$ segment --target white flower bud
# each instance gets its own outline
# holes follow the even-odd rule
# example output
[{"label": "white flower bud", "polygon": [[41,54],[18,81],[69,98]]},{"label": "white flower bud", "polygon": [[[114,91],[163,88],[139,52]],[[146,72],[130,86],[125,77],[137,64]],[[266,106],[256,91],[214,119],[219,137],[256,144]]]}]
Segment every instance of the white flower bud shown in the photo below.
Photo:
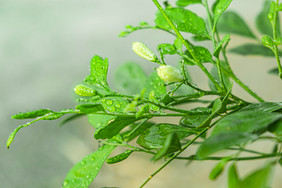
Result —
[{"label": "white flower bud", "polygon": [[132,48],[135,53],[141,57],[152,62],[156,62],[157,60],[157,58],[155,54],[144,44],[140,42],[133,42],[132,44]]},{"label": "white flower bud", "polygon": [[93,90],[92,88],[82,85],[77,85],[74,89],[75,93],[80,96],[90,97],[91,96],[95,96],[97,94],[96,90]]},{"label": "white flower bud", "polygon": [[182,76],[179,70],[176,68],[172,66],[168,65],[162,65],[157,68],[157,73],[160,78],[165,82],[167,83],[174,82],[179,82],[183,80]]}]

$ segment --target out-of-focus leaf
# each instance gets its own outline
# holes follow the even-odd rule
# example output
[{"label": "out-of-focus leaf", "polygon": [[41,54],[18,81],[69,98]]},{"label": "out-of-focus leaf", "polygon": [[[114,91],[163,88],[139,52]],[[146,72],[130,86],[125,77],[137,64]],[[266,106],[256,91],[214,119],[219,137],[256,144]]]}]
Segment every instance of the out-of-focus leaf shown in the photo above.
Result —
[{"label": "out-of-focus leaf", "polygon": [[246,106],[239,110],[242,111],[257,111],[270,112],[274,112],[282,109],[282,103],[276,102],[278,103],[274,102],[265,102],[261,103],[256,103],[250,104]]},{"label": "out-of-focus leaf", "polygon": [[247,37],[251,38],[256,39],[256,37],[248,26],[242,18],[236,12],[230,11],[228,11],[224,13],[219,20],[217,26],[219,32],[230,33],[231,33]]},{"label": "out-of-focus leaf", "polygon": [[279,75],[279,69],[277,67],[270,69],[268,72],[268,73],[276,75]]},{"label": "out-of-focus leaf", "polygon": [[147,149],[162,148],[163,148],[164,144],[165,141],[167,136],[172,133],[176,133],[179,139],[180,140],[185,138],[190,135],[194,134],[194,131],[188,129],[177,125],[169,124],[157,124],[145,130],[143,134],[138,138],[137,143],[141,146]]},{"label": "out-of-focus leaf", "polygon": [[[210,38],[208,31],[207,31],[205,23],[202,18],[198,16],[194,13],[189,10],[184,9],[180,8],[167,8],[165,11],[168,16],[176,26],[179,31],[182,31],[194,34],[198,36],[201,36],[205,38]],[[172,29],[168,22],[167,21],[160,12],[157,12],[155,20],[156,25],[161,28],[166,30],[170,30]]]},{"label": "out-of-focus leaf", "polygon": [[151,122],[146,122],[144,121],[140,123],[127,133],[128,134],[123,135],[125,141],[127,142],[132,140],[141,134],[147,129],[148,129],[154,125],[156,124]]},{"label": "out-of-focus leaf", "polygon": [[[273,32],[271,24],[269,18],[268,20],[268,15],[270,7],[271,2],[270,0],[266,0],[264,3],[264,4],[260,13],[257,15],[256,20],[256,26],[259,32],[266,35],[271,36],[272,36]],[[280,28],[280,24],[279,17],[277,17],[277,32],[278,36],[281,36]]]},{"label": "out-of-focus leaf", "polygon": [[[242,55],[253,55],[270,56],[274,56],[274,53],[268,48],[262,45],[256,44],[245,44],[231,49],[229,50],[230,52]],[[281,54],[281,52],[278,53]]]},{"label": "out-of-focus leaf", "polygon": [[78,163],[72,167],[72,168],[68,173],[63,183],[63,187],[66,188],[71,188],[75,187],[86,188],[93,182],[100,170],[102,166],[108,157],[115,148],[117,146],[111,145],[105,145],[101,147],[97,150],[97,151],[85,157]]},{"label": "out-of-focus leaf", "polygon": [[120,162],[128,158],[131,154],[132,152],[133,154],[134,150],[126,150],[126,151],[122,153],[112,157],[108,158],[106,162],[109,164],[112,164]]},{"label": "out-of-focus leaf", "polygon": [[223,172],[226,165],[228,161],[228,158],[225,158],[223,159],[217,163],[215,167],[214,167],[210,173],[209,178],[212,180],[216,180],[222,173]]},{"label": "out-of-focus leaf", "polygon": [[238,111],[223,118],[216,124],[213,130],[212,135],[215,135],[223,133],[242,132],[251,133],[255,132],[260,131],[267,128],[269,125],[280,119],[282,119],[282,114],[259,111]]},{"label": "out-of-focus leaf", "polygon": [[193,4],[202,3],[202,0],[178,0],[176,3],[177,6],[182,7],[189,6],[187,5]]},{"label": "out-of-focus leaf", "polygon": [[197,157],[200,159],[202,159],[214,153],[222,150],[234,145],[238,145],[244,143],[245,143],[256,138],[258,138],[254,135],[249,133],[241,132],[233,132],[235,131],[231,132],[223,133],[211,136],[204,141],[200,146],[197,151]]},{"label": "out-of-focus leaf", "polygon": [[104,109],[102,105],[100,104],[80,104],[82,105],[77,105],[76,108],[78,110],[82,113],[89,114],[89,113],[104,112]]},{"label": "out-of-focus leaf", "polygon": [[[220,85],[221,85],[220,78],[218,72],[217,66],[213,65],[210,71],[211,74]],[[230,88],[232,86],[232,82],[230,80],[226,71],[222,71],[223,80],[224,84],[227,88]],[[211,90],[216,91],[217,91],[217,90],[213,83],[209,80],[208,79],[208,84],[211,89]],[[222,61],[221,64],[223,65],[225,62]]]},{"label": "out-of-focus leaf", "polygon": [[234,162],[229,168],[228,175],[228,188],[240,188],[240,179],[238,175],[237,168]]},{"label": "out-of-focus leaf", "polygon": [[124,94],[130,95],[139,94],[143,88],[147,78],[146,74],[142,68],[137,64],[136,63],[128,62],[118,67],[116,71],[114,76],[115,86],[117,90]]}]

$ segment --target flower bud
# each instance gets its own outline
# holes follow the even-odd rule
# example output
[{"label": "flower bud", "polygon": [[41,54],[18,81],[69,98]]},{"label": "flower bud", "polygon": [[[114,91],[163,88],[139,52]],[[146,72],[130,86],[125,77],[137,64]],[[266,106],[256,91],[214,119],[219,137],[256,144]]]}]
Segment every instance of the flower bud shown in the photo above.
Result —
[{"label": "flower bud", "polygon": [[74,90],[77,95],[86,97],[95,96],[97,94],[96,90],[93,89],[87,86],[81,85],[77,85],[74,89]]},{"label": "flower bud", "polygon": [[162,65],[157,68],[157,73],[160,78],[165,82],[167,83],[172,82],[179,82],[183,80],[182,76],[179,70],[176,68],[172,66],[168,65]]},{"label": "flower bud", "polygon": [[157,60],[157,58],[155,54],[144,44],[140,42],[133,42],[132,44],[132,48],[135,53],[141,57],[152,62],[156,62]]}]

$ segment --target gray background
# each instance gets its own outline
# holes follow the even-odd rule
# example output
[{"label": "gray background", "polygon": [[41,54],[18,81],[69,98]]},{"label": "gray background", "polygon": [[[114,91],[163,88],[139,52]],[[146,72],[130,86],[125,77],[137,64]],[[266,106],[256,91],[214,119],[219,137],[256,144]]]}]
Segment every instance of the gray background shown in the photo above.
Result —
[{"label": "gray background", "polygon": [[[136,25],[143,20],[153,24],[153,20],[156,9],[150,0],[129,0],[82,0],[78,1],[72,0],[26,0],[6,1],[2,0],[0,4],[0,81],[1,92],[0,103],[0,118],[1,122],[0,141],[0,187],[9,188],[39,188],[59,187],[69,169],[84,156],[90,153],[97,148],[97,143],[93,138],[94,129],[88,124],[86,119],[77,120],[62,127],[58,126],[59,121],[41,122],[20,131],[8,151],[5,147],[6,140],[9,134],[16,126],[26,121],[11,120],[10,116],[20,111],[25,111],[40,108],[49,108],[56,110],[73,107],[72,87],[88,74],[89,61],[93,55],[97,54],[103,57],[108,57],[110,62],[109,73],[109,83],[113,86],[113,73],[116,67],[125,61],[134,61],[140,63],[148,74],[152,69],[153,65],[136,56],[131,49],[131,43],[135,41],[142,41],[154,50],[157,44],[163,42],[172,42],[173,38],[166,34],[159,31],[139,31],[126,38],[117,38],[118,34],[128,24]],[[264,76],[267,70],[276,66],[274,59],[270,58],[250,57],[246,58],[234,55],[230,55],[232,66],[239,77],[267,100],[274,101],[281,101],[281,81],[273,76]],[[105,165],[92,187],[112,186],[129,187],[138,187],[161,163],[151,163],[148,156],[140,154],[135,154],[125,162],[114,165]],[[215,163],[194,163],[187,168],[184,161],[176,161],[153,179],[148,187],[200,187],[226,187],[226,178],[222,177],[215,182],[208,181],[208,173]],[[253,29],[255,16],[261,8],[263,0],[234,0],[230,8],[235,10],[244,16]],[[245,162],[240,169],[243,175],[264,163]],[[231,47],[248,41],[244,38],[232,36]],[[206,82],[197,69],[192,74],[195,80],[200,84]],[[252,102],[254,100],[236,86],[234,91]],[[192,6],[192,10],[203,16],[204,9],[197,6]],[[274,187],[281,186],[277,173],[274,177]],[[168,59],[172,64],[176,64],[176,59],[173,57]],[[276,171],[281,173],[281,168],[277,166]],[[208,47],[210,47],[210,43],[202,43]]]}]

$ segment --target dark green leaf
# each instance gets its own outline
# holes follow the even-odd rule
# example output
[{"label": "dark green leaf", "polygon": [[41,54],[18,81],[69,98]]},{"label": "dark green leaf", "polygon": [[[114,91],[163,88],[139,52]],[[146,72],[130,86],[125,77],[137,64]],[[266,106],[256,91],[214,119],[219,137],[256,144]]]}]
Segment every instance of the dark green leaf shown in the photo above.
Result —
[{"label": "dark green leaf", "polygon": [[222,39],[221,41],[217,43],[216,47],[213,54],[215,57],[219,57],[220,52],[224,44],[227,44],[230,40],[230,35],[228,34],[226,34]]},{"label": "dark green leaf", "polygon": [[120,162],[128,158],[134,150],[126,150],[125,152],[112,157],[108,158],[106,162],[109,164],[112,164]]},{"label": "dark green leaf", "polygon": [[234,162],[229,168],[228,175],[228,188],[240,188],[240,179],[238,175],[237,168]]},{"label": "dark green leaf", "polygon": [[223,133],[211,136],[204,141],[200,146],[197,151],[197,157],[201,159],[202,159],[214,153],[222,150],[234,145],[238,145],[242,143],[245,143],[256,138],[256,136],[249,133],[244,133],[238,132],[232,131],[234,132]]},{"label": "dark green leaf", "polygon": [[71,121],[81,117],[85,115],[86,114],[76,114],[69,116],[69,117],[64,119],[64,120],[60,122],[60,125],[63,125]]},{"label": "dark green leaf", "polygon": [[[168,16],[176,26],[178,30],[186,32],[205,37],[206,38],[210,38],[205,23],[202,18],[201,18],[194,13],[188,10],[180,8],[167,8],[165,11]],[[168,22],[167,21],[159,11],[156,15],[155,22],[157,26],[161,28],[166,30],[170,30],[172,29]]]},{"label": "dark green leaf", "polygon": [[141,134],[147,129],[153,126],[154,124],[155,126],[155,123],[143,121],[143,122],[140,123],[135,126],[134,127],[132,130],[123,136],[125,141],[127,142],[132,140]]},{"label": "dark green leaf", "polygon": [[115,72],[114,80],[115,82],[115,86],[117,90],[124,94],[130,95],[139,94],[144,87],[144,84],[147,78],[146,74],[144,71],[138,64],[129,62],[118,67],[116,71]]},{"label": "dark green leaf", "polygon": [[214,11],[214,17],[213,30],[215,31],[216,26],[218,21],[220,17],[223,13],[228,7],[232,1],[233,0],[217,0],[216,4],[213,11]]},{"label": "dark green leaf", "polygon": [[177,50],[175,46],[171,44],[165,43],[161,44],[160,43],[157,47],[157,49],[162,55],[166,55],[168,54],[172,55],[177,53]]},{"label": "dark green leaf", "polygon": [[182,118],[181,117],[180,124],[182,126],[192,128],[196,128],[204,121],[210,116],[208,115],[188,115],[190,116],[186,116]]},{"label": "dark green leaf", "polygon": [[[264,4],[261,12],[257,15],[256,20],[256,26],[259,32],[261,32],[263,34],[270,36],[272,36],[273,33],[272,26],[268,18],[268,15],[270,7],[271,2],[270,0],[266,0]],[[280,28],[280,24],[279,17],[277,19],[277,32],[278,36],[281,36]]]},{"label": "dark green leaf", "polygon": [[242,111],[257,111],[270,112],[274,112],[282,109],[282,103],[268,102],[265,102],[261,103],[256,103],[250,104],[246,106],[239,110]]},{"label": "dark green leaf", "polygon": [[[201,63],[210,62],[212,61],[212,56],[208,49],[205,48],[201,46],[194,46],[193,48],[195,56],[196,56]],[[191,65],[195,65],[193,63],[188,60],[189,59],[184,58],[185,62],[186,63]],[[185,52],[185,53],[189,58],[193,59],[191,55],[190,55],[188,51]]]},{"label": "dark green leaf", "polygon": [[202,3],[202,0],[178,0],[176,3],[176,5],[180,7],[184,7],[190,5],[191,4]]},{"label": "dark green leaf", "polygon": [[36,118],[44,115],[48,113],[53,112],[54,111],[47,109],[38,109],[40,110],[30,111],[32,112],[27,112],[23,113],[21,112],[12,116],[11,118],[16,119],[25,119]]},{"label": "dark green leaf", "polygon": [[142,135],[138,138],[137,143],[141,146],[147,149],[160,148],[162,148],[166,139],[167,136],[172,133],[177,133],[178,136],[180,140],[185,138],[190,135],[194,134],[194,132],[186,128],[179,126],[171,124],[157,124],[148,129],[146,129]]},{"label": "dark green leaf", "polygon": [[177,151],[181,149],[181,146],[177,133],[172,133],[168,135],[167,136],[165,140],[164,145],[159,151],[158,149],[158,151],[154,157],[153,156],[153,161],[156,161],[160,159],[166,155]]},{"label": "dark green leaf", "polygon": [[236,34],[247,37],[251,38],[256,39],[256,37],[245,22],[236,12],[230,11],[228,11],[224,13],[219,20],[217,27],[219,32],[230,33]]},{"label": "dark green leaf", "polygon": [[269,125],[282,118],[282,114],[274,113],[259,111],[239,111],[232,114],[226,116],[219,121],[215,126],[213,130],[212,135],[215,135],[223,133],[242,132],[246,132],[250,133],[259,131],[267,128]]},{"label": "dark green leaf", "polygon": [[108,85],[107,81],[108,63],[108,59],[106,58],[104,59],[99,56],[95,55],[91,60],[90,65],[90,75],[85,78],[85,82],[90,85],[91,85],[100,93],[106,94],[111,93],[113,92]]},{"label": "dark green leaf", "polygon": [[167,91],[166,87],[163,81],[159,77],[156,72],[155,70],[149,77],[146,82],[145,85],[145,91],[144,96],[145,98],[149,98],[152,91],[154,92],[154,96],[158,99],[161,99],[166,95]]},{"label": "dark green leaf", "polygon": [[119,97],[106,97],[101,99],[100,98],[97,102],[96,100],[96,104],[98,104],[102,105],[105,111],[109,113],[122,113],[126,107],[130,102],[127,100],[123,98]]},{"label": "dark green leaf", "polygon": [[88,114],[93,113],[99,112],[103,112],[105,111],[102,105],[100,104],[80,104],[82,105],[77,105],[76,108],[78,110],[82,113]]},{"label": "dark green leaf", "polygon": [[63,183],[63,187],[66,188],[71,188],[75,187],[86,188],[93,182],[101,168],[104,163],[108,157],[115,148],[117,146],[109,145],[105,145],[101,147],[97,150],[97,151],[85,157],[78,163],[72,167],[72,168],[68,173]]},{"label": "dark green leaf", "polygon": [[129,125],[133,123],[138,120],[134,117],[121,117],[119,116],[104,123],[99,127],[96,130],[94,136],[97,139],[104,139],[111,138],[116,135],[124,128]]},{"label": "dark green leaf", "polygon": [[[242,55],[255,55],[270,56],[274,56],[274,53],[268,48],[262,45],[256,44],[245,44],[231,49],[229,50],[230,52]],[[281,53],[280,51],[279,54]]]},{"label": "dark green leaf", "polygon": [[243,180],[242,181],[240,185],[241,188],[265,188],[270,187],[270,182],[272,175],[273,165],[270,163],[264,167],[257,170],[253,172],[249,175]]},{"label": "dark green leaf", "polygon": [[269,126],[269,131],[273,133],[280,139],[282,139],[282,120],[281,120],[277,122],[276,122],[273,124]]}]

